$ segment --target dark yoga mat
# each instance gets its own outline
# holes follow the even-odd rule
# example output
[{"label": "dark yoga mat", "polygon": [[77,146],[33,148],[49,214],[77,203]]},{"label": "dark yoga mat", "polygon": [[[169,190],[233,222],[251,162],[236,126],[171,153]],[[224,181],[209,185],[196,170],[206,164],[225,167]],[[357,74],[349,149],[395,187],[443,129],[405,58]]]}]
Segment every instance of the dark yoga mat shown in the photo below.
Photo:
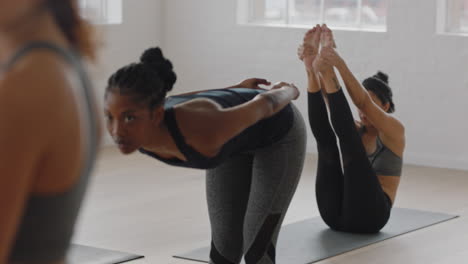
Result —
[{"label": "dark yoga mat", "polygon": [[[410,209],[394,208],[392,211],[392,215],[387,225],[378,234],[355,234],[333,231],[326,226],[320,217],[316,217],[302,221],[283,226],[281,230],[277,247],[277,263],[282,264],[307,264],[312,263],[363,247],[375,243],[436,224],[456,218],[458,216]],[[209,247],[194,250],[185,254],[178,255],[173,257],[189,260],[208,263]]]},{"label": "dark yoga mat", "polygon": [[122,252],[91,247],[87,246],[73,244],[70,249],[67,256],[67,264],[115,264],[122,263],[141,258],[144,256]]}]

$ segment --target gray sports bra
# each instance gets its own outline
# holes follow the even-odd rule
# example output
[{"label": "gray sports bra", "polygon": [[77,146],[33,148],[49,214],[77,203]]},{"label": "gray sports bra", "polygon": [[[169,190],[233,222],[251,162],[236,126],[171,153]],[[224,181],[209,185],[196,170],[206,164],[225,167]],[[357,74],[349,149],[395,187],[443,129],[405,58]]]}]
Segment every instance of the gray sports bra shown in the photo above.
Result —
[{"label": "gray sports bra", "polygon": [[91,84],[78,56],[73,51],[64,49],[53,44],[45,42],[33,42],[20,49],[2,68],[6,72],[22,57],[35,50],[46,50],[56,54],[74,67],[80,79],[82,86],[82,116],[87,119],[86,126],[86,146],[84,154],[86,158],[83,164],[80,177],[76,184],[64,193],[51,195],[31,195],[27,200],[24,211],[9,258],[10,262],[30,263],[45,263],[57,261],[64,259],[73,233],[76,220],[95,159],[97,146],[97,120],[93,113]]},{"label": "gray sports bra", "polygon": [[377,137],[377,147],[374,153],[368,155],[369,160],[374,170],[377,175],[388,176],[401,176],[402,170],[403,160],[384,145],[381,141],[379,137]]}]

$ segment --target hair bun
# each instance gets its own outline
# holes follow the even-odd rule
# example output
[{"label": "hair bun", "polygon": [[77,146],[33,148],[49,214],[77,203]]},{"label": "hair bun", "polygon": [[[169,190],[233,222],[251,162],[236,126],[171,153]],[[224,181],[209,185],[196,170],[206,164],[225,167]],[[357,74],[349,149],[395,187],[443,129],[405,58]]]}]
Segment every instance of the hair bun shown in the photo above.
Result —
[{"label": "hair bun", "polygon": [[389,79],[388,75],[380,71],[378,71],[373,77],[382,81],[387,84],[389,83],[388,79]]},{"label": "hair bun", "polygon": [[164,60],[165,59],[163,56],[161,49],[158,47],[152,47],[154,48],[150,48],[144,51],[140,58],[141,63],[152,65],[153,64],[157,64]]},{"label": "hair bun", "polygon": [[146,66],[156,71],[166,85],[166,91],[170,91],[177,79],[176,75],[173,70],[173,66],[171,62],[164,57],[160,48],[158,47],[154,47],[148,49],[144,51],[140,58],[141,63]]}]

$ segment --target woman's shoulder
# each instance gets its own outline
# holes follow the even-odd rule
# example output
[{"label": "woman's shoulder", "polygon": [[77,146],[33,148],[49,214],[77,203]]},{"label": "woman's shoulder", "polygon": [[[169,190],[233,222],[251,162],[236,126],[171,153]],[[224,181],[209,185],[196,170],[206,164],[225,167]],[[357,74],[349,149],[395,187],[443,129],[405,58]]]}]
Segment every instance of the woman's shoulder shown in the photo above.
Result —
[{"label": "woman's shoulder", "polygon": [[383,137],[389,139],[393,141],[402,142],[404,142],[405,138],[405,127],[403,123],[396,116],[390,115],[389,123],[390,121],[391,123],[390,130],[386,133],[380,133],[382,138]]},{"label": "woman's shoulder", "polygon": [[58,58],[44,52],[34,52],[18,61],[8,72],[6,72],[0,81],[0,108],[3,108],[0,112],[4,113],[3,109],[9,109],[10,117],[22,119],[26,117],[30,123],[50,124],[53,128],[55,119],[62,119],[63,113],[68,113],[73,110],[76,103],[73,87],[79,79],[74,79],[71,73],[71,68]]},{"label": "woman's shoulder", "polygon": [[401,122],[396,119],[397,123],[396,122],[395,128],[391,135],[381,133],[380,132],[379,137],[383,145],[394,153],[399,157],[403,157],[403,155],[406,145],[405,127],[404,126]]},{"label": "woman's shoulder", "polygon": [[[71,68],[67,62],[52,53],[45,50],[38,50],[27,55],[17,60],[13,66],[9,68],[2,78],[1,85],[4,86],[15,86],[17,91],[25,89],[29,90],[29,93],[42,93],[44,89],[50,88],[51,89],[60,87],[65,83],[69,82],[69,77],[68,72]],[[28,89],[31,87],[35,87],[39,86],[43,88],[42,90],[36,89]]]}]

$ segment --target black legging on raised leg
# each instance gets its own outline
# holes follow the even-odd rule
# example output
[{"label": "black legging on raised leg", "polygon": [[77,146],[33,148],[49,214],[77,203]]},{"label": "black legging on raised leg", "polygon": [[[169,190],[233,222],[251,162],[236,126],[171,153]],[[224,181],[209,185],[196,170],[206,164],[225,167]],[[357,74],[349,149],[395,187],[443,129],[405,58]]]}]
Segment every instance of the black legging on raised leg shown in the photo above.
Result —
[{"label": "black legging on raised leg", "polygon": [[[329,227],[336,230],[348,232],[369,233],[378,232],[388,221],[392,205],[390,200],[383,190],[377,177],[370,163],[358,132],[349,106],[343,91],[340,90],[327,96],[329,105],[331,121],[333,125],[334,131],[330,125],[325,104],[321,92],[309,93],[308,98],[309,121],[312,131],[317,143],[318,155],[318,163],[316,183],[316,196],[319,210],[322,218]],[[335,132],[339,139],[343,165],[342,167]]]}]

